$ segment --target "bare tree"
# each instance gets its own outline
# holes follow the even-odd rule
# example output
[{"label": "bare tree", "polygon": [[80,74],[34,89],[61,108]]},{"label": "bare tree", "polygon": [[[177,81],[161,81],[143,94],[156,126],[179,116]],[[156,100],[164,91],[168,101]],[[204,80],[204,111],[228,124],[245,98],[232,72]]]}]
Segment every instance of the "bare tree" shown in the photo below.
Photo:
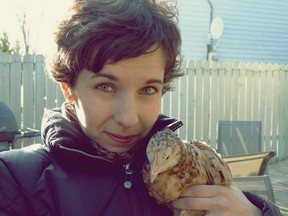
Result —
[{"label": "bare tree", "polygon": [[29,39],[30,30],[27,24],[27,18],[26,13],[24,10],[23,14],[18,13],[17,16],[20,26],[22,34],[23,34],[23,37],[25,49],[25,54],[28,54],[29,53],[30,43],[30,37]]},{"label": "bare tree", "polygon": [[[22,35],[25,52],[25,54],[32,53],[36,51],[30,49],[35,49],[35,47],[31,46],[31,43],[35,42],[35,41],[39,35],[39,31],[42,24],[43,17],[45,13],[45,10],[46,0],[38,1],[40,0],[30,0],[28,5],[26,1],[20,1],[14,0],[13,3],[14,5],[17,9],[16,14],[19,24]],[[31,5],[35,6],[35,10],[31,10]],[[35,24],[35,19],[37,22],[37,24]]]}]

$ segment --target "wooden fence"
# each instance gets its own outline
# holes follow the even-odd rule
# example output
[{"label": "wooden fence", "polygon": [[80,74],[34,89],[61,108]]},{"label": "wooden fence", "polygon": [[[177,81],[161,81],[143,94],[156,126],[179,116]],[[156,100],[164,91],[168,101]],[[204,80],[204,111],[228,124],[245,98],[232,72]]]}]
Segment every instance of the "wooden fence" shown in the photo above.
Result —
[{"label": "wooden fence", "polygon": [[186,64],[185,70],[185,76],[180,78],[175,84],[175,91],[169,93],[163,99],[163,112],[169,115],[177,117],[183,120],[186,126],[180,132],[180,136],[189,140],[193,138],[202,139],[210,143],[213,147],[217,148],[218,122],[221,120],[262,121],[262,151],[276,150],[278,159],[288,158],[288,65],[280,65],[249,63],[233,62],[197,62],[191,61]]},{"label": "wooden fence", "polygon": [[[234,62],[199,62],[189,61],[185,63],[184,70],[185,75],[176,81],[174,91],[166,93],[163,98],[162,113],[182,119],[184,126],[179,131],[181,138],[189,140],[194,138],[204,140],[217,149],[218,121],[223,120],[262,121],[262,150],[276,150],[278,159],[288,158],[288,65],[280,65]],[[0,100],[5,102],[12,110],[21,128],[31,127],[40,128],[44,109],[61,105],[64,100],[59,85],[48,79],[45,74],[45,58],[41,55],[26,55],[22,58],[18,55],[9,56],[5,54],[0,54]]]}]

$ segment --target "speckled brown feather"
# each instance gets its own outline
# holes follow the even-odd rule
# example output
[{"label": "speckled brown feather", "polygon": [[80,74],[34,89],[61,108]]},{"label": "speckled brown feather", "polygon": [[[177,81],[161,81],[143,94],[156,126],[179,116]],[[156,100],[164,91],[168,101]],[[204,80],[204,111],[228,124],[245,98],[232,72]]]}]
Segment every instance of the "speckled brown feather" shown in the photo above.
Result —
[{"label": "speckled brown feather", "polygon": [[[182,141],[173,131],[168,128],[167,127],[153,136],[147,146],[147,155],[158,151],[162,151],[165,153],[166,149],[171,148],[173,149],[173,157],[177,158],[176,165],[158,174],[154,181],[151,184],[150,177],[151,168],[152,161],[147,160],[144,165],[143,170],[143,178],[150,194],[152,196],[161,204],[167,204],[177,199],[185,188],[191,185],[207,184],[228,185],[232,183],[232,177],[229,168],[213,148],[207,145],[205,142],[194,140],[190,143]],[[174,216],[193,216],[204,215],[206,211],[179,211],[175,210]],[[173,158],[169,158],[168,160],[173,160]]]}]

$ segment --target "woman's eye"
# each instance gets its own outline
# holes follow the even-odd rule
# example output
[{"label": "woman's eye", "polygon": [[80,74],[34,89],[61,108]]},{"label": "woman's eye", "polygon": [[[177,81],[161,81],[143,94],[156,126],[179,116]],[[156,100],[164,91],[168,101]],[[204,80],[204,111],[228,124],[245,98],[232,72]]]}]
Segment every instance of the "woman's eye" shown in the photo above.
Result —
[{"label": "woman's eye", "polygon": [[158,92],[156,88],[152,87],[146,87],[141,90],[141,94],[151,95],[157,93]]},{"label": "woman's eye", "polygon": [[97,86],[96,85],[96,89],[104,92],[113,92],[114,91],[112,87],[110,85],[106,84],[102,84]]}]

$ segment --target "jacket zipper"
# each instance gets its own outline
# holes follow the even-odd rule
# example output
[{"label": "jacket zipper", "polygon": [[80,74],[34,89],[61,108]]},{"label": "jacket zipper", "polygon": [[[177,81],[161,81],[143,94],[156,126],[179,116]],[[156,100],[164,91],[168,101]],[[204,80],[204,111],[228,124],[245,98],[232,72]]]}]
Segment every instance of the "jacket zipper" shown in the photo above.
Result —
[{"label": "jacket zipper", "polygon": [[[102,160],[110,163],[114,163],[114,162],[105,158],[99,156],[93,155],[77,149],[67,147],[60,145],[58,145],[59,148],[63,150],[64,150],[81,154],[91,158],[96,159]],[[123,168],[124,166],[126,176],[125,177],[124,186],[126,189],[130,189],[132,186],[132,176],[133,172],[131,168],[130,169],[130,165],[132,161],[131,161],[128,163],[123,165]]]},{"label": "jacket zipper", "polygon": [[77,149],[67,147],[60,145],[57,146],[60,148],[60,149],[72,152],[81,154],[91,158],[98,159],[111,163],[113,163],[113,161],[107,159],[99,156],[93,155]]},{"label": "jacket zipper", "polygon": [[130,189],[132,186],[132,176],[133,172],[131,168],[130,169],[130,165],[131,161],[130,162],[124,165],[123,166],[125,170],[126,178],[125,176],[124,186],[126,189]]}]

